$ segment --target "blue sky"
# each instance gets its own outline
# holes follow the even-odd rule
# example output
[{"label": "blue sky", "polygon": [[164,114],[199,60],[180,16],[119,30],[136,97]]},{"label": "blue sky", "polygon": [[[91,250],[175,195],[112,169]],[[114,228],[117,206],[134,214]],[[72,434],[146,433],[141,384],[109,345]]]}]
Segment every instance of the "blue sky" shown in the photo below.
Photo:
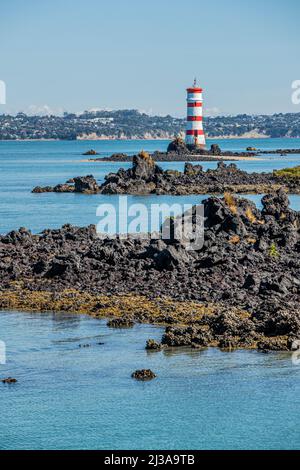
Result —
[{"label": "blue sky", "polygon": [[207,114],[300,112],[300,107],[291,103],[291,82],[300,78],[299,56],[300,42],[300,2],[296,0],[251,0],[196,0],[189,2],[174,0],[63,0],[0,0],[0,79],[7,83],[7,105],[0,105],[0,112],[42,111],[45,105],[54,112],[64,110],[78,112],[91,108],[134,108],[157,114],[170,114],[180,116],[185,114],[185,88],[191,84],[195,75],[204,89],[205,109]]}]

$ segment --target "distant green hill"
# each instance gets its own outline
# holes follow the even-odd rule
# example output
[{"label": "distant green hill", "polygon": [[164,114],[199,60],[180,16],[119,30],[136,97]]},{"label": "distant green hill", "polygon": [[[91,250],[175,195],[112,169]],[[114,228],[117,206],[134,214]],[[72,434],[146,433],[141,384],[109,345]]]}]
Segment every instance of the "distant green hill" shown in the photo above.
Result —
[{"label": "distant green hill", "polygon": [[[28,116],[22,112],[15,116],[0,114],[0,140],[31,139],[51,139],[72,140],[84,138],[90,138],[143,139],[152,138],[171,139],[176,134],[185,131],[185,120],[169,116],[152,116],[133,110],[119,110],[115,111],[107,111],[85,112],[79,115],[66,113],[62,116]],[[245,114],[234,116],[207,117],[204,122],[205,132],[208,137],[253,137],[257,136],[266,137],[300,137],[300,113],[291,113],[287,114],[261,115],[254,116]]]}]

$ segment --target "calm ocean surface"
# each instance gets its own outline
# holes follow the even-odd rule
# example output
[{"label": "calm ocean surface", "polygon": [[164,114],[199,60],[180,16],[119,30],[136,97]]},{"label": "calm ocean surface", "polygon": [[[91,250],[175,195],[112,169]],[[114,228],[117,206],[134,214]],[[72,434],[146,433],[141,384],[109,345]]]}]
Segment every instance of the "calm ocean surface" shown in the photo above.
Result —
[{"label": "calm ocean surface", "polygon": [[[117,330],[107,328],[106,322],[84,316],[65,314],[44,314],[3,311],[0,315],[0,340],[5,341],[7,350],[7,363],[0,365],[0,378],[10,376],[18,378],[18,383],[12,386],[0,384],[0,449],[273,449],[300,449],[299,423],[300,405],[300,366],[293,365],[289,353],[275,353],[265,354],[254,351],[238,351],[227,353],[211,348],[203,352],[178,349],[166,352],[149,353],[144,349],[147,338],[161,339],[163,329],[148,325],[137,325],[133,329]],[[117,170],[121,164],[93,163],[81,162],[83,151],[93,147],[103,155],[115,152],[138,152],[142,147],[146,150],[165,149],[169,143],[165,141],[115,142],[0,142],[0,233],[25,226],[36,232],[48,227],[58,227],[68,222],[82,226],[97,222],[96,209],[100,202],[112,202],[116,196],[61,194],[30,194],[35,185],[52,185],[77,175],[93,174],[100,182],[106,173]],[[217,142],[225,149],[242,150],[249,145],[261,148],[300,148],[300,140],[275,139],[271,140],[234,140]],[[300,154],[286,157],[263,156],[261,161],[238,162],[239,167],[252,171],[264,171],[300,164]],[[159,376],[149,383],[137,383],[129,376],[136,368],[151,368]],[[135,202],[169,201],[198,202],[204,197],[149,197],[132,197]],[[300,210],[300,196],[291,196],[292,207]],[[183,169],[184,163],[167,163],[161,167]],[[214,167],[214,163],[202,163],[205,168]],[[79,348],[80,343],[92,345],[87,348]],[[258,204],[260,196],[251,196]]]},{"label": "calm ocean surface", "polygon": [[[228,353],[213,349],[198,351],[148,352],[144,349],[147,338],[161,339],[162,329],[147,325],[139,325],[127,330],[109,329],[104,321],[77,315],[1,312],[0,317],[0,337],[7,343],[7,364],[0,366],[1,376],[11,375],[20,381],[13,386],[0,384],[0,448],[101,449],[210,449],[253,449],[294,449],[300,447],[299,422],[300,398],[300,367],[292,364],[289,354],[239,351]],[[151,382],[141,383],[129,377],[136,368],[150,367],[159,376]],[[87,348],[80,348],[79,344],[92,344]]]},{"label": "calm ocean surface", "polygon": [[[103,202],[116,203],[119,196],[44,193],[46,194],[32,194],[31,190],[37,185],[46,186],[64,182],[71,177],[82,175],[93,174],[98,181],[103,181],[105,175],[110,172],[116,171],[121,167],[120,163],[96,162],[83,162],[87,157],[83,157],[82,153],[88,149],[94,148],[102,155],[109,155],[116,152],[136,153],[143,148],[150,151],[167,149],[168,141],[100,141],[96,142],[68,141],[64,142],[0,142],[0,234],[24,226],[37,233],[45,228],[59,227],[67,222],[81,226],[97,223],[96,210],[98,205]],[[277,148],[300,148],[300,139],[263,139],[251,140],[242,139],[217,141],[223,149],[238,150],[245,150],[249,145],[264,149]],[[245,161],[237,162],[239,167],[251,171],[270,171],[274,168],[280,168],[300,164],[300,154],[285,157],[275,156],[263,156],[261,161]],[[138,196],[130,197],[129,201],[148,204],[152,203],[169,202],[193,203],[201,201],[205,196],[172,197],[171,196]],[[183,170],[185,163],[161,163],[161,167]],[[290,197],[294,207],[300,208],[300,197]],[[203,168],[214,168],[217,163],[203,162]],[[259,195],[250,198],[259,202]],[[131,163],[125,163],[123,167],[128,168]]]}]

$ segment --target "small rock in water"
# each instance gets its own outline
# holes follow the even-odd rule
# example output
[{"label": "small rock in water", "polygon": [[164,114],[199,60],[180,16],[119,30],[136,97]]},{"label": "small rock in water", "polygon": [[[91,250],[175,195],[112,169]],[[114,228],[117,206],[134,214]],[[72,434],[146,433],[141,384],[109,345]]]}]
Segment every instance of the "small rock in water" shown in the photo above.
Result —
[{"label": "small rock in water", "polygon": [[16,383],[17,381],[17,379],[10,377],[0,380],[3,382],[1,383],[13,384],[11,383]]},{"label": "small rock in water", "polygon": [[137,380],[141,380],[143,381],[147,380],[151,380],[157,377],[155,373],[149,369],[142,369],[140,370],[136,370],[131,376]]},{"label": "small rock in water", "polygon": [[152,339],[148,339],[146,343],[146,349],[149,350],[161,350],[162,348],[162,344]]},{"label": "small rock in water", "polygon": [[83,155],[88,155],[86,156],[91,155],[95,155],[99,154],[93,149],[91,149],[83,153]]}]

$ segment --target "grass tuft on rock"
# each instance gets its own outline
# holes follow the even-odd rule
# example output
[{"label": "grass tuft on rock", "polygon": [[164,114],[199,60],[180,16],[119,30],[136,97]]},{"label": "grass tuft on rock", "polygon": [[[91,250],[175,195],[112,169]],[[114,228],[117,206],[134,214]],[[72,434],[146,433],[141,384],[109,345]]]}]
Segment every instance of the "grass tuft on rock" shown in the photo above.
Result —
[{"label": "grass tuft on rock", "polygon": [[285,178],[296,179],[300,178],[300,165],[290,168],[286,168],[279,170],[274,170],[273,173],[275,176]]},{"label": "grass tuft on rock", "polygon": [[279,253],[275,244],[276,243],[272,243],[269,249],[269,255],[274,258],[277,258],[279,255]]},{"label": "grass tuft on rock", "polygon": [[252,211],[251,207],[249,206],[248,206],[245,212],[245,214],[250,223],[255,223],[257,220]]},{"label": "grass tuft on rock", "polygon": [[237,203],[236,199],[231,193],[227,192],[225,192],[224,195],[224,200],[226,205],[235,216],[237,213]]}]

